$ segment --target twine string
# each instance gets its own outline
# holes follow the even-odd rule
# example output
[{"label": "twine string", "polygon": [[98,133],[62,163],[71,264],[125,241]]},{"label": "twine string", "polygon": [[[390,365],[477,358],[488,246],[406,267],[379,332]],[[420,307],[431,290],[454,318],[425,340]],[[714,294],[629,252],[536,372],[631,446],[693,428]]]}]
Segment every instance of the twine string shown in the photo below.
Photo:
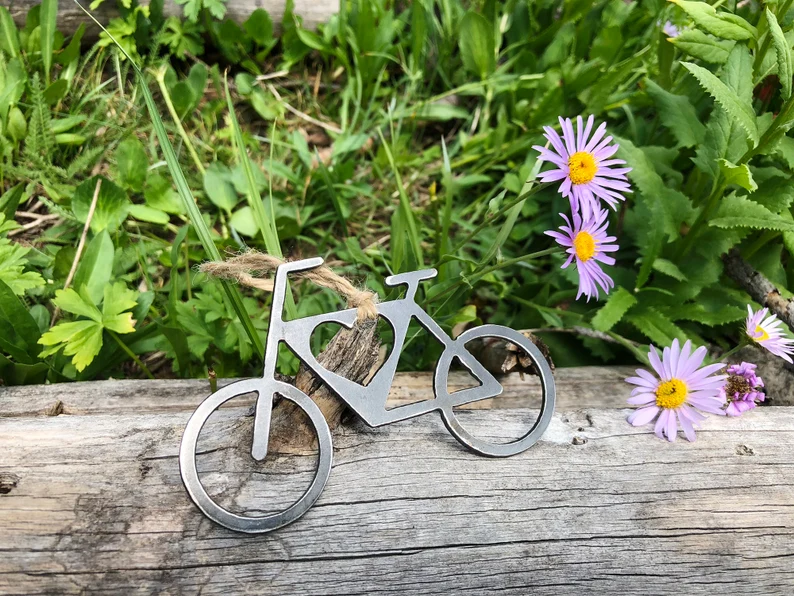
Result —
[{"label": "twine string", "polygon": [[[250,250],[227,260],[206,262],[199,266],[199,270],[212,277],[236,281],[242,285],[266,291],[273,291],[274,280],[261,277],[273,271],[285,261],[277,257],[254,250]],[[358,289],[346,278],[337,274],[325,265],[311,270],[295,272],[292,276],[297,279],[304,279],[333,291],[346,299],[348,306],[357,309],[357,318],[361,320],[377,318],[378,314],[376,305],[377,297],[375,293]]]}]

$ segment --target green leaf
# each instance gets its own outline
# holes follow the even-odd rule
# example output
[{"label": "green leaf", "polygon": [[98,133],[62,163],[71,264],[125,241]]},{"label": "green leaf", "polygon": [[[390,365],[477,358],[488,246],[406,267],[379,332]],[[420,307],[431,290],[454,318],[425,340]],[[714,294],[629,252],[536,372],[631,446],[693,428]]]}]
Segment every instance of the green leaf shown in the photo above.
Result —
[{"label": "green leaf", "polygon": [[487,19],[478,13],[469,10],[461,19],[459,32],[459,41],[461,56],[464,66],[469,72],[484,79],[496,70],[495,53],[494,27]]},{"label": "green leaf", "polygon": [[61,322],[42,336],[38,343],[44,346],[51,346],[41,352],[40,356],[45,357],[53,354],[63,348],[65,356],[72,356],[72,363],[79,373],[83,371],[94,359],[102,347],[102,327],[98,322],[88,320],[69,322]]},{"label": "green leaf", "polygon": [[57,23],[57,18],[58,0],[42,0],[40,12],[40,34],[41,52],[45,73],[45,83],[49,82],[51,69],[53,58],[54,45]]},{"label": "green leaf", "polygon": [[14,58],[18,56],[20,50],[18,34],[16,27],[8,9],[4,6],[0,6],[0,49],[9,55],[9,57]]},{"label": "green leaf", "polygon": [[[126,219],[130,204],[125,191],[120,188],[110,181],[103,177],[99,177],[101,181],[100,189],[95,209],[89,228],[96,234],[104,230],[116,231]],[[72,212],[82,224],[86,222],[97,183],[97,177],[86,180],[78,186],[72,198]]]},{"label": "green leaf", "polygon": [[239,201],[239,198],[232,183],[231,171],[228,167],[218,162],[214,162],[206,169],[203,182],[205,192],[212,203],[229,214]]},{"label": "green leaf", "polygon": [[96,322],[101,322],[102,318],[102,314],[94,304],[87,300],[72,288],[62,290],[57,290],[53,303],[62,310],[78,316],[82,316],[90,319]]},{"label": "green leaf", "polygon": [[739,41],[757,38],[757,30],[745,20],[737,15],[723,12],[717,12],[715,8],[705,2],[684,0],[669,0],[684,10],[693,20],[697,26],[720,38]]},{"label": "green leaf", "polygon": [[253,218],[253,214],[249,206],[244,206],[232,214],[229,223],[237,232],[245,236],[252,238],[257,235],[258,228]]},{"label": "green leaf", "polygon": [[794,75],[790,46],[774,14],[767,6],[765,10],[766,17],[773,43],[776,52],[778,69],[778,77],[781,83],[783,98],[787,99],[791,96],[792,90],[792,78]]},{"label": "green leaf", "polygon": [[25,191],[25,186],[23,183],[19,183],[11,187],[0,197],[0,215],[2,215],[1,223],[4,220],[13,220],[18,207]]},{"label": "green leaf", "polygon": [[682,193],[668,186],[656,171],[652,161],[641,148],[637,147],[627,139],[614,137],[620,147],[617,155],[631,164],[632,171],[628,174],[641,194],[641,200],[648,205],[648,209],[656,212],[656,207],[660,207],[664,216],[661,221],[655,222],[656,227],[661,227],[668,236],[671,241],[680,238],[680,229],[681,223],[687,220],[692,214],[692,208],[690,199]]},{"label": "green leaf", "polygon": [[[37,271],[24,271],[28,264],[26,257],[31,249],[0,236],[0,280],[7,284],[16,295],[22,295],[28,290],[44,285],[44,280]],[[0,213],[0,234],[18,227],[15,221],[6,221],[4,213]]]},{"label": "green leaf", "polygon": [[656,258],[653,264],[653,269],[679,281],[686,281],[687,279],[686,275],[679,269],[679,267],[669,260],[661,258]]},{"label": "green leaf", "polygon": [[40,333],[35,322],[24,305],[15,295],[13,291],[7,284],[0,280],[0,348],[17,361],[28,364],[34,364],[38,359],[36,345],[40,337]]},{"label": "green leaf", "polygon": [[637,302],[636,297],[632,294],[622,287],[618,286],[609,296],[604,305],[597,312],[592,320],[592,325],[596,330],[604,332],[608,331],[614,327],[623,317]]},{"label": "green leaf", "polygon": [[105,287],[102,309],[102,324],[104,328],[122,334],[135,332],[133,316],[131,312],[124,312],[136,307],[138,293],[127,288],[122,281]]},{"label": "green leaf", "polygon": [[759,136],[755,120],[755,115],[750,106],[741,100],[736,93],[709,71],[702,67],[693,63],[682,62],[681,64],[694,76],[705,90],[712,96],[728,115],[736,120],[755,143],[759,141]]},{"label": "green leaf", "polygon": [[694,107],[686,96],[675,95],[667,91],[649,79],[646,79],[646,90],[656,105],[665,127],[669,129],[676,139],[679,147],[692,147],[703,142],[706,133],[706,129],[697,114]]},{"label": "green leaf", "polygon": [[669,39],[670,42],[682,51],[696,58],[712,64],[723,64],[727,61],[729,54],[736,42],[719,40],[700,31],[694,29],[681,32],[678,37]]},{"label": "green leaf", "polygon": [[252,13],[248,19],[243,23],[243,27],[251,38],[260,46],[265,47],[271,44],[273,40],[273,23],[267,11],[257,7]]},{"label": "green leaf", "polygon": [[143,191],[143,185],[146,179],[148,164],[148,158],[143,144],[134,136],[130,136],[123,140],[119,145],[116,151],[116,157],[119,174],[119,180],[124,186],[134,191]]},{"label": "green leaf", "polygon": [[[725,305],[716,310],[708,310],[699,301],[678,306],[672,306],[665,309],[665,314],[674,321],[683,320],[694,321],[706,325],[714,326],[727,324],[744,319],[746,315],[746,310],[736,306]],[[725,297],[721,295],[723,301]]]},{"label": "green leaf", "polygon": [[760,204],[768,209],[772,212],[779,215],[788,210],[794,199],[794,179],[777,177],[773,177],[759,184],[758,190],[747,197],[756,203]]},{"label": "green leaf", "polygon": [[723,198],[716,213],[709,222],[710,226],[726,229],[743,228],[762,229],[794,232],[792,224],[761,205],[749,199],[735,195],[730,195]]},{"label": "green leaf", "polygon": [[82,257],[74,278],[74,286],[79,292],[83,287],[93,303],[98,305],[102,299],[105,286],[109,284],[112,274],[114,255],[114,247],[108,231],[104,230],[89,242]]},{"label": "green leaf", "polygon": [[147,222],[163,225],[170,223],[170,216],[166,212],[146,205],[134,204],[129,207],[129,214],[136,219]]},{"label": "green leaf", "polygon": [[658,346],[665,347],[671,344],[673,339],[677,338],[681,341],[685,341],[687,337],[685,332],[667,317],[655,309],[648,308],[639,313],[627,315],[625,319]]},{"label": "green leaf", "polygon": [[147,204],[150,208],[172,214],[180,215],[185,213],[185,209],[183,204],[180,199],[180,195],[173,189],[171,181],[164,177],[158,174],[153,174],[148,177],[144,191],[144,196]]},{"label": "green leaf", "polygon": [[737,185],[753,193],[758,187],[747,164],[736,165],[725,159],[719,159],[719,165],[727,183]]}]

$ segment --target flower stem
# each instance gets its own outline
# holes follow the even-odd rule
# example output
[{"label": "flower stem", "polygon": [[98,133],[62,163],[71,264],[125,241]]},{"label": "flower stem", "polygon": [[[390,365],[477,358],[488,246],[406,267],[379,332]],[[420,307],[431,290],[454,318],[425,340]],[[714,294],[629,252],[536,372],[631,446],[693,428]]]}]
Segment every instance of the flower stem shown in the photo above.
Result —
[{"label": "flower stem", "polygon": [[[535,185],[512,200],[502,205],[496,213],[491,217],[486,219],[479,224],[460,242],[449,253],[454,254],[470,242],[480,232],[489,225],[493,223],[496,219],[502,216],[516,206],[524,201],[529,197],[542,190],[548,187],[552,183],[543,183]],[[444,259],[442,258],[436,266]]]},{"label": "flower stem", "polygon": [[107,331],[114,339],[122,349],[139,367],[146,375],[150,380],[155,378],[151,372],[143,363],[140,359],[118,336],[115,332],[108,330]]}]

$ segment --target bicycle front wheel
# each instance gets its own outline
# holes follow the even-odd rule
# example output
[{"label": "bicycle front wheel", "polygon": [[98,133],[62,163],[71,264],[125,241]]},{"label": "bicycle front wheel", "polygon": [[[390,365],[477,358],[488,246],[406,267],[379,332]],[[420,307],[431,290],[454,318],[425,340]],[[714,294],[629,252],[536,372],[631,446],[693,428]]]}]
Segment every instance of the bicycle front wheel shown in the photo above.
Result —
[{"label": "bicycle front wheel", "polygon": [[[510,328],[496,325],[483,325],[463,332],[455,341],[457,349],[445,350],[437,365],[434,378],[434,387],[436,398],[442,405],[440,409],[443,421],[451,434],[462,444],[472,451],[481,455],[496,457],[508,457],[524,451],[537,442],[547,428],[552,418],[556,397],[556,390],[551,368],[540,351],[530,340],[520,333]],[[448,389],[448,377],[453,358],[465,354],[468,359],[474,359],[464,346],[476,338],[494,337],[506,340],[521,348],[533,362],[539,372],[542,389],[542,401],[540,413],[527,433],[514,441],[499,443],[476,437],[462,426],[452,406],[454,400]],[[495,397],[501,391],[497,391],[485,397]],[[482,365],[475,361],[476,367],[482,370]],[[466,359],[461,358],[464,364]]]},{"label": "bicycle front wheel", "polygon": [[[330,475],[332,462],[332,440],[329,427],[318,406],[303,392],[291,385],[274,380],[258,379],[248,379],[230,384],[215,392],[200,404],[187,423],[180,447],[180,472],[187,491],[198,508],[209,518],[228,529],[248,533],[266,533],[287,525],[303,515],[319,497]],[[222,405],[233,398],[256,391],[259,399],[272,399],[275,393],[294,403],[306,413],[317,434],[319,449],[318,463],[314,478],[306,492],[292,505],[284,511],[262,516],[245,516],[228,511],[212,500],[199,479],[196,462],[196,448],[200,432],[211,414]]]}]

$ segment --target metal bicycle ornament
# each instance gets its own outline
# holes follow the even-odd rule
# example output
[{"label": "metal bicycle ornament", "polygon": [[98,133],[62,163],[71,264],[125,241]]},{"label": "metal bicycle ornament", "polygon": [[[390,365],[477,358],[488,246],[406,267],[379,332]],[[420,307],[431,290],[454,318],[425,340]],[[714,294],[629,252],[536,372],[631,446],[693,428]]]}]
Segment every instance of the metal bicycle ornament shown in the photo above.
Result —
[{"label": "metal bicycle ornament", "polygon": [[[289,321],[282,320],[288,274],[318,268],[324,261],[318,257],[281,264],[276,270],[270,322],[265,351],[263,377],[239,381],[219,389],[200,404],[187,423],[180,447],[180,471],[186,489],[194,503],[208,518],[229,529],[247,533],[265,533],[287,525],[306,513],[322,493],[332,468],[332,439],[329,427],[319,408],[304,392],[275,378],[279,343],[284,342],[341,399],[371,427],[378,427],[439,410],[448,431],[467,448],[481,456],[506,457],[525,451],[539,439],[550,423],[555,403],[555,387],[551,369],[538,348],[522,334],[510,328],[489,324],[469,329],[453,340],[414,300],[420,281],[434,278],[438,274],[433,268],[386,277],[385,284],[391,287],[406,286],[404,298],[376,304],[378,314],[389,322],[394,332],[394,345],[389,357],[366,387],[324,369],[310,351],[310,339],[314,330],[323,323],[338,323],[350,329],[358,316],[356,308]],[[273,398],[277,394],[292,402],[306,413],[318,437],[319,455],[315,477],[306,492],[290,507],[278,513],[259,516],[238,515],[221,507],[208,495],[199,478],[196,462],[196,445],[203,426],[214,411],[230,399],[252,392],[257,393],[253,436],[252,457],[260,462],[267,455]],[[505,443],[495,443],[472,436],[458,421],[454,407],[498,396],[503,386],[464,348],[468,342],[481,337],[495,337],[509,341],[523,349],[535,364],[542,384],[542,404],[540,412],[531,429],[519,439]],[[436,366],[433,385],[435,398],[389,409],[385,405],[410,322],[413,317],[443,345],[444,350]],[[448,373],[455,357],[482,384],[451,393],[448,389]]]}]

